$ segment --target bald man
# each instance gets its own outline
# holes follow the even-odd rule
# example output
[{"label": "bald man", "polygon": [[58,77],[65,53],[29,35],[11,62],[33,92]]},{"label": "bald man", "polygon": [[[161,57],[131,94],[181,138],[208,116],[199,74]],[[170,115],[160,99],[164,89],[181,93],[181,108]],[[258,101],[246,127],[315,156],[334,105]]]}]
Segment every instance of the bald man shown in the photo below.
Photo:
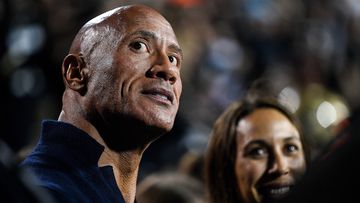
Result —
[{"label": "bald man", "polygon": [[171,130],[178,108],[182,87],[180,72],[182,53],[173,30],[168,21],[155,10],[142,5],[132,5],[114,9],[92,19],[83,26],[75,37],[69,52],[62,63],[62,75],[65,87],[62,110],[57,121],[48,120],[42,122],[42,133],[38,144],[24,162],[24,165],[30,167],[35,173],[39,180],[39,184],[51,191],[60,202],[122,202],[131,203],[135,202],[136,184],[140,160],[144,151],[150,143],[163,134]]}]

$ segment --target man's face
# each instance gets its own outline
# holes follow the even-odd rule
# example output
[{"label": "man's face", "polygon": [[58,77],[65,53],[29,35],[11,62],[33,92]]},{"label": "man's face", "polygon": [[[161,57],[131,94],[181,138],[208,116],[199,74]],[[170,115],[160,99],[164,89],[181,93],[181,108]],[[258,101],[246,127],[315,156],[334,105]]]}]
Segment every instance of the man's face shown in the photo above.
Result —
[{"label": "man's face", "polygon": [[298,178],[305,172],[305,160],[303,148],[298,130],[295,127],[283,114],[276,110],[271,108],[256,109],[254,112],[240,120],[237,127],[237,151],[235,167],[235,171],[238,184],[239,193],[244,202],[262,202],[265,200],[270,200],[282,198],[288,194]]},{"label": "man's face", "polygon": [[90,62],[90,66],[95,66],[95,71],[91,76],[91,80],[89,83],[88,91],[91,95],[91,103],[95,106],[96,110],[105,121],[110,124],[114,124],[114,120],[120,119],[126,117],[156,129],[160,129],[165,132],[171,130],[178,109],[182,86],[180,75],[180,69],[182,58],[182,54],[174,33],[170,25],[164,18],[154,11],[142,8],[131,8],[123,12],[115,18],[121,18],[121,25],[116,25],[115,21],[110,22],[110,29],[114,28],[120,33],[110,46],[114,46],[111,52],[104,51],[96,52],[97,56],[92,58]]}]

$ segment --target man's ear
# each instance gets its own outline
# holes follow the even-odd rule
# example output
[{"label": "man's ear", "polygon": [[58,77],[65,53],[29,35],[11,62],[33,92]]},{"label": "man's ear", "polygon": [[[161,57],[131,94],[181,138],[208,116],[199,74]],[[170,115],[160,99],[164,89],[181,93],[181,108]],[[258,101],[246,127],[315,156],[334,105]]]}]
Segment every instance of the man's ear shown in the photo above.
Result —
[{"label": "man's ear", "polygon": [[72,54],[68,54],[64,59],[62,66],[62,75],[66,86],[71,89],[78,92],[83,95],[86,91],[87,82],[88,76],[88,70],[82,56]]}]

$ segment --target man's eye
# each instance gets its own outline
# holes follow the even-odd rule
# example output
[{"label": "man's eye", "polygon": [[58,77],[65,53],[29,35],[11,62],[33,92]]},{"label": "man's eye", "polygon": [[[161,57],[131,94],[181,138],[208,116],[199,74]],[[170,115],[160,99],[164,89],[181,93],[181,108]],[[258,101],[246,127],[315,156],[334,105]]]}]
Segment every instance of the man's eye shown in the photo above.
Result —
[{"label": "man's eye", "polygon": [[178,65],[178,59],[177,58],[173,56],[170,56],[168,57],[171,64]]},{"label": "man's eye", "polygon": [[137,51],[141,52],[145,52],[147,51],[147,47],[146,47],[145,43],[137,41],[130,44],[130,46],[131,48]]}]

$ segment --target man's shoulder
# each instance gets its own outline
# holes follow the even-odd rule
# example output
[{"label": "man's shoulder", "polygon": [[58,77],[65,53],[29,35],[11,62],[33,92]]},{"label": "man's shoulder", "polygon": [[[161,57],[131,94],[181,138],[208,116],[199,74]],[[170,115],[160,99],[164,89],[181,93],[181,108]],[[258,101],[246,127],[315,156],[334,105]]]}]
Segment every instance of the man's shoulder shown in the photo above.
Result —
[{"label": "man's shoulder", "polygon": [[35,176],[37,180],[37,184],[41,186],[45,187],[49,189],[58,189],[66,185],[74,185],[72,177],[74,172],[68,165],[60,163],[56,161],[50,157],[46,157],[30,155],[23,161],[21,165],[26,168],[30,170]]},{"label": "man's shoulder", "polygon": [[86,171],[79,171],[69,166],[58,164],[52,164],[51,162],[47,162],[42,159],[38,159],[38,157],[29,157],[23,162],[22,166],[29,169],[33,174],[36,180],[35,181],[36,185],[46,189],[48,191],[60,202],[89,202],[89,194],[91,197],[91,193],[87,190],[91,188],[91,184],[89,185],[83,177]]},{"label": "man's shoulder", "polygon": [[51,158],[51,157],[31,155],[21,164],[31,170],[37,180],[36,181],[37,185],[47,190],[60,202],[123,202],[121,194],[114,193],[114,188],[111,188],[111,185],[108,185],[107,181],[103,175],[97,167],[98,166],[89,166],[80,168],[76,166],[70,165],[66,162],[60,162]]}]

